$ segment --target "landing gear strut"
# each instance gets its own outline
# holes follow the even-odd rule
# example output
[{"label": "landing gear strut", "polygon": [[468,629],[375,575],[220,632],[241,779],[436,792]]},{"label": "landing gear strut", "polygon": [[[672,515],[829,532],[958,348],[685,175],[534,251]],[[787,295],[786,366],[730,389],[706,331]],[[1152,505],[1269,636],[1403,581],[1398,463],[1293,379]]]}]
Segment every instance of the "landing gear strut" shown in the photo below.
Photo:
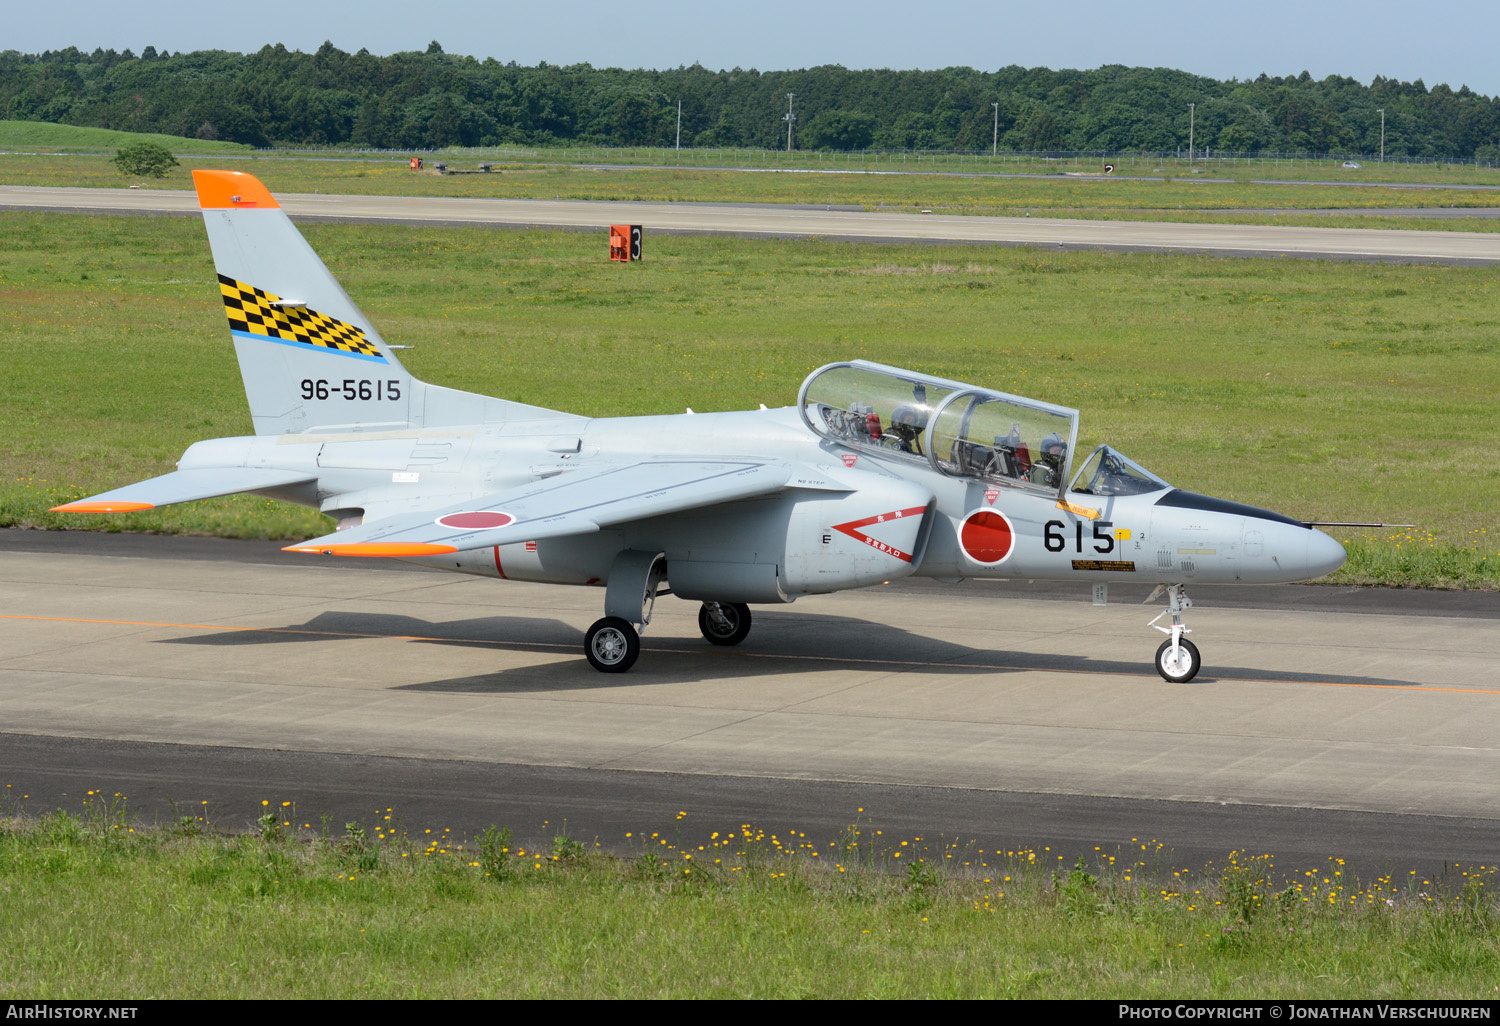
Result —
[{"label": "landing gear strut", "polygon": [[698,619],[700,631],[706,640],[717,646],[737,646],[748,635],[751,625],[751,614],[748,606],[743,603],[704,602],[700,609]]},{"label": "landing gear strut", "polygon": [[[1151,621],[1149,625],[1169,636],[1157,650],[1155,662],[1158,673],[1166,680],[1173,683],[1184,683],[1194,678],[1201,667],[1201,656],[1196,646],[1183,636],[1191,631],[1182,622],[1182,612],[1192,604],[1182,584],[1164,586],[1168,597],[1168,608]],[[1172,617],[1170,627],[1161,626],[1156,622],[1168,615]],[[1160,586],[1151,594],[1154,599],[1163,590]]]},{"label": "landing gear strut", "polygon": [[667,565],[664,554],[627,550],[620,553],[612,564],[606,590],[605,617],[595,622],[586,633],[584,651],[589,663],[600,672],[621,673],[630,669],[640,654],[640,633],[636,625],[642,629],[649,624],[658,589],[666,576]]}]

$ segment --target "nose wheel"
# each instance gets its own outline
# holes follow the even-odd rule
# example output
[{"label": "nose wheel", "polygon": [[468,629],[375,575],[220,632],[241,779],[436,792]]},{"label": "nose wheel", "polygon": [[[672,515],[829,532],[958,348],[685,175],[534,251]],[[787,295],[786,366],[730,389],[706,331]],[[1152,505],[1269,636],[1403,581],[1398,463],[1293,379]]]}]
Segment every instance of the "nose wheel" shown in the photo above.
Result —
[{"label": "nose wheel", "polygon": [[[1185,683],[1193,679],[1201,667],[1201,657],[1197,647],[1184,636],[1191,631],[1182,622],[1182,612],[1193,605],[1182,584],[1164,586],[1168,597],[1168,607],[1150,622],[1151,626],[1169,636],[1157,650],[1155,661],[1157,672],[1168,682]],[[1171,626],[1161,626],[1156,622],[1170,615]],[[1148,602],[1162,592],[1160,585],[1148,598]]]},{"label": "nose wheel", "polygon": [[1201,656],[1195,644],[1182,637],[1175,644],[1170,638],[1161,644],[1156,653],[1156,666],[1159,673],[1165,680],[1175,683],[1184,683],[1191,680],[1197,673],[1201,666]]}]

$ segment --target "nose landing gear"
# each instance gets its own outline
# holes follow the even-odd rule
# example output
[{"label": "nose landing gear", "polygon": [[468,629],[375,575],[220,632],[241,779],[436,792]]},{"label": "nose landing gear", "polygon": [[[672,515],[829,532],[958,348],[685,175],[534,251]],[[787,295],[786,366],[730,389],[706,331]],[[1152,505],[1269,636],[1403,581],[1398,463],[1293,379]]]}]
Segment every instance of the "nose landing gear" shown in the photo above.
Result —
[{"label": "nose landing gear", "polygon": [[1201,666],[1201,657],[1195,643],[1180,637],[1176,643],[1169,639],[1161,643],[1156,654],[1156,665],[1158,672],[1165,680],[1175,683],[1184,683],[1191,680],[1197,673]]},{"label": "nose landing gear", "polygon": [[[1167,682],[1184,683],[1194,678],[1201,667],[1201,657],[1197,647],[1183,636],[1191,631],[1182,622],[1182,612],[1192,604],[1182,584],[1164,586],[1168,597],[1168,607],[1148,624],[1169,636],[1156,651],[1155,664],[1158,672]],[[1170,627],[1161,626],[1156,622],[1168,615],[1172,617]],[[1148,602],[1160,595],[1163,587],[1159,586],[1148,598]]]}]

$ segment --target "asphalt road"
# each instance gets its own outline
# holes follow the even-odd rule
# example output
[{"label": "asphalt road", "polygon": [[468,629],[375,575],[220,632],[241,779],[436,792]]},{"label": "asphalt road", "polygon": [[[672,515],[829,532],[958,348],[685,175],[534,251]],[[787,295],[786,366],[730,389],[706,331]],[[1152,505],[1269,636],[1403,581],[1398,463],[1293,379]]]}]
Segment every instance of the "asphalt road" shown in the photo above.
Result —
[{"label": "asphalt road", "polygon": [[581,658],[581,630],[600,614],[598,591],[484,581],[378,561],[295,558],[265,544],[143,536],[0,531],[0,783],[8,799],[34,811],[77,806],[85,790],[121,791],[148,817],[208,807],[221,826],[245,827],[265,802],[296,801],[299,818],[371,821],[386,809],[411,828],[476,832],[493,821],[544,843],[559,832],[627,852],[652,830],[687,841],[745,823],[826,840],[857,819],[896,837],[987,851],[1035,848],[1051,860],[1150,847],[1152,862],[1196,868],[1235,849],[1270,852],[1287,873],[1342,857],[1357,871],[1438,873],[1447,861],[1489,865],[1500,851],[1500,690],[1491,669],[1500,655],[1500,596],[1307,587],[1197,590],[1191,619],[1206,669],[1191,685],[1166,685],[1148,667],[1156,643],[1142,589],[1116,588],[1110,606],[1092,607],[1082,586],[906,583],[757,610],[756,630],[738,650],[711,649],[697,636],[694,605],[662,599],[635,670],[618,678],[595,674]]},{"label": "asphalt road", "polygon": [[[1063,249],[1207,253],[1226,255],[1442,263],[1487,266],[1500,263],[1500,234],[1409,230],[1319,228],[1246,225],[930,215],[745,204],[646,203],[288,194],[277,197],[289,214],[299,219],[600,230],[614,223],[642,224],[648,232],[729,234],[752,237],[818,237],[857,241],[952,243],[1036,246]],[[131,214],[196,214],[196,198],[186,191],[0,186],[0,208]]]}]

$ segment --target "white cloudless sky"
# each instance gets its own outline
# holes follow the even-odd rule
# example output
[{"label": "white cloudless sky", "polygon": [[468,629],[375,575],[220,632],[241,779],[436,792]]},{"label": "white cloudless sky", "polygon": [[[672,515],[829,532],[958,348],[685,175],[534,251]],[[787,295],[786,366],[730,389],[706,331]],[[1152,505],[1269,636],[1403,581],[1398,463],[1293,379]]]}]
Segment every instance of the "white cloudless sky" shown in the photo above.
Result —
[{"label": "white cloudless sky", "polygon": [[1175,68],[1219,79],[1310,73],[1315,79],[1338,73],[1368,84],[1375,75],[1500,95],[1500,0],[1416,3],[1405,0],[1269,0],[1194,3],[1181,0],[1078,0],[1048,3],[1001,0],[754,0],[733,4],[707,0],[528,0],[442,0],[426,3],[273,0],[228,4],[191,0],[70,0],[24,3],[6,3],[0,47],[30,53],[66,47],[170,50],[219,49],[248,53],[273,42],[310,52],[327,40],[350,53],[363,47],[376,54],[423,49],[434,39],[448,52],[530,65],[588,63],[596,67],[669,68],[697,62],[713,70],[736,67],[781,70],[836,63],[851,68],[932,69],[959,65],[989,71],[1008,66],[1091,69],[1107,64]]}]

